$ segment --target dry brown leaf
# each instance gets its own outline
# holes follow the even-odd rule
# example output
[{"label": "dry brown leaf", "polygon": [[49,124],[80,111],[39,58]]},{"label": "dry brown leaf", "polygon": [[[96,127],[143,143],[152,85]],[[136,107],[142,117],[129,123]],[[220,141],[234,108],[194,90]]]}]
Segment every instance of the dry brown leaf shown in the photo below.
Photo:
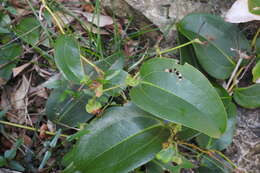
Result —
[{"label": "dry brown leaf", "polygon": [[5,85],[7,81],[5,79],[1,78],[0,79],[0,86],[1,86]]},{"label": "dry brown leaf", "polygon": [[86,12],[81,14],[90,22],[96,25],[96,26],[103,27],[108,25],[112,25],[113,23],[113,19],[109,16],[107,16],[100,14],[99,15],[97,14]]},{"label": "dry brown leaf", "polygon": [[35,96],[36,95],[45,99],[48,99],[48,94],[46,89],[43,85],[39,85],[36,87],[31,87],[29,91],[30,98],[31,96]]},{"label": "dry brown leaf", "polygon": [[23,124],[25,122],[28,115],[27,109],[28,101],[27,94],[29,90],[30,86],[30,83],[28,79],[23,75],[21,84],[19,86],[17,90],[14,89],[13,93],[11,93],[11,103],[13,107],[13,109],[17,111],[18,119],[17,121],[21,124]]},{"label": "dry brown leaf", "polygon": [[39,136],[42,140],[43,139],[47,138],[47,136],[45,132],[48,130],[48,126],[46,124],[42,124],[40,128],[40,132]]},{"label": "dry brown leaf", "polygon": [[7,87],[4,87],[3,90],[1,97],[1,109],[9,109],[9,108],[11,104],[9,99],[10,95],[11,91],[12,93],[11,88]]},{"label": "dry brown leaf", "polygon": [[27,67],[32,63],[29,62],[27,63],[26,63],[18,67],[12,69],[13,73],[13,77],[15,77],[19,74]]},{"label": "dry brown leaf", "polygon": [[56,131],[56,125],[49,120],[47,122],[47,126],[49,130],[49,131],[54,132]]},{"label": "dry brown leaf", "polygon": [[83,4],[83,7],[86,12],[93,13],[94,12],[94,8],[93,5],[89,4],[85,4],[84,6]]},{"label": "dry brown leaf", "polygon": [[32,139],[28,136],[27,135],[23,135],[23,140],[25,145],[30,148],[32,147],[33,143]]},{"label": "dry brown leaf", "polygon": [[[59,17],[58,19],[61,19],[59,20],[62,25],[62,27],[66,27],[64,26],[67,25],[71,24],[74,20],[75,19],[71,16],[63,13],[57,12],[55,12],[55,15]],[[54,21],[53,21],[54,23],[56,22]]]},{"label": "dry brown leaf", "polygon": [[87,19],[87,21],[92,23],[99,27],[103,27],[108,25],[112,25],[113,23],[113,19],[109,16],[107,16],[100,14],[99,15],[97,14],[87,12],[83,12],[78,10],[73,10],[73,12],[74,12],[81,15]]}]

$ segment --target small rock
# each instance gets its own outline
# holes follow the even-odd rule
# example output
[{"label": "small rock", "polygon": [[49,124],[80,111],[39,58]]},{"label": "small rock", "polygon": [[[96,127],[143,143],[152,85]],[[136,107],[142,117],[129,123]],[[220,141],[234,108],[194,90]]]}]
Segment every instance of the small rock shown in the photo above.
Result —
[{"label": "small rock", "polygon": [[104,1],[103,5],[112,9],[114,13],[118,16],[122,17],[126,16],[130,8],[126,6],[131,6],[134,10],[132,13],[137,11],[140,14],[144,16],[160,29],[164,33],[175,28],[174,24],[181,19],[186,15],[193,12],[208,12],[224,15],[224,14],[232,4],[233,1],[227,0],[200,0],[202,1],[196,0],[102,0]]}]

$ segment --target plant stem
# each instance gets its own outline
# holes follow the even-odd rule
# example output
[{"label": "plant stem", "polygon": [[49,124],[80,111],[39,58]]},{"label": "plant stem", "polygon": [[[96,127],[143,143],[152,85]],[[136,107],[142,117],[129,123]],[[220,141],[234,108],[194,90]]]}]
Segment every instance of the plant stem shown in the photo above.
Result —
[{"label": "plant stem", "polygon": [[230,164],[235,168],[237,168],[237,166],[227,157],[222,153],[220,151],[216,150],[211,150],[214,152],[218,154],[223,158]]},{"label": "plant stem", "polygon": [[106,92],[111,90],[116,89],[123,86],[124,85],[116,85],[114,86],[103,90],[103,92]]},{"label": "plant stem", "polygon": [[[0,120],[0,124],[2,124],[11,126],[21,128],[32,131],[41,132],[41,131],[40,129],[36,129],[36,128],[23,125],[9,122]],[[54,136],[55,135],[58,133],[48,131],[44,131],[45,134]],[[64,137],[68,137],[68,135],[62,134],[59,136]]]},{"label": "plant stem", "polygon": [[87,63],[93,67],[97,72],[98,73],[101,75],[104,75],[104,72],[97,66],[89,60],[82,55],[80,55],[81,59],[82,59]]},{"label": "plant stem", "polygon": [[240,79],[237,79],[238,77],[244,69],[244,67],[240,68],[240,69],[237,73],[234,78],[235,79],[231,86],[229,87],[227,91],[229,92],[227,93],[231,93],[233,88],[238,84]]},{"label": "plant stem", "polygon": [[62,34],[65,34],[65,32],[62,27],[57,17],[56,16],[47,5],[46,1],[45,0],[41,0],[43,5],[44,5],[44,9],[45,7],[49,13],[50,13],[57,25]]},{"label": "plant stem", "polygon": [[260,28],[259,28],[253,38],[252,42],[251,43],[251,47],[254,48],[256,47],[256,43],[257,39],[260,34]]},{"label": "plant stem", "polygon": [[190,41],[186,43],[180,45],[176,47],[168,49],[161,51],[159,51],[159,54],[162,54],[167,53],[172,51],[186,46],[194,43],[203,44],[203,42],[202,42],[197,38],[195,39]]},{"label": "plant stem", "polygon": [[234,78],[235,77],[240,65],[241,65],[243,59],[244,58],[240,57],[237,63],[235,68],[232,73],[230,78],[229,79],[229,80],[225,88],[227,90],[228,90],[230,85]]}]

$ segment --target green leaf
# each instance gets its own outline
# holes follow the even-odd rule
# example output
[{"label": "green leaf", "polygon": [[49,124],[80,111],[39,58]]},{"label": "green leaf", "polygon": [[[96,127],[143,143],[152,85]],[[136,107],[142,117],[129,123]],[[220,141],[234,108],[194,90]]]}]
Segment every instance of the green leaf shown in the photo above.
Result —
[{"label": "green leaf", "polygon": [[16,148],[12,148],[14,149],[6,150],[4,154],[5,159],[10,160],[14,159],[16,155],[16,150],[17,152]]},{"label": "green leaf", "polygon": [[100,102],[99,102],[94,98],[92,99],[90,99],[87,104],[86,107],[86,111],[91,114],[94,114],[99,111],[102,106]]},{"label": "green leaf", "polygon": [[89,131],[85,129],[84,129],[82,130],[81,130],[74,134],[68,137],[67,138],[66,140],[70,142],[74,140],[74,139],[77,140],[84,135],[88,133],[89,133]]},{"label": "green leaf", "polygon": [[175,153],[175,151],[172,145],[168,147],[164,149],[163,149],[158,153],[156,154],[156,158],[164,163],[168,163],[173,160],[172,159],[172,158]]},{"label": "green leaf", "polygon": [[213,83],[213,85],[215,89],[220,97],[226,109],[228,108],[232,101],[232,98],[225,89],[221,86],[215,83]]},{"label": "green leaf", "polygon": [[2,167],[6,165],[6,161],[4,157],[2,156],[0,156],[0,167]]},{"label": "green leaf", "polygon": [[56,123],[60,123],[65,124],[71,126],[75,126],[79,123],[85,122],[86,121],[92,118],[92,115],[91,115],[85,111],[85,107],[86,103],[89,98],[90,97],[86,95],[82,92],[80,92],[80,96],[78,97],[74,97],[70,95],[65,95],[65,99],[64,97],[63,99],[64,93],[67,90],[64,88],[57,88],[59,89],[54,89],[48,99],[46,106],[46,111],[47,117],[51,120]]},{"label": "green leaf", "polygon": [[[125,56],[123,52],[121,51],[119,52],[117,52],[110,56],[100,60],[96,61],[95,64],[102,70],[106,72],[106,71],[110,70],[114,70],[123,69],[125,60]],[[94,68],[88,64],[86,64],[84,65],[84,69],[87,75],[92,75],[92,77],[98,77],[98,74],[96,73]]]},{"label": "green leaf", "polygon": [[81,62],[80,56],[80,52],[79,43],[75,40],[73,36],[64,35],[60,35],[62,36],[59,36],[55,43],[54,47],[55,53],[54,51],[55,62],[57,66],[66,79],[74,82],[79,84],[80,82],[84,77],[84,73]]},{"label": "green leaf", "polygon": [[193,129],[186,127],[182,127],[182,129],[177,135],[178,139],[182,140],[183,141],[189,141],[197,136],[201,134],[201,133]]},{"label": "green leaf", "polygon": [[157,164],[152,161],[147,164],[146,165],[146,173],[165,173],[165,170],[161,166]]},{"label": "green leaf", "polygon": [[0,27],[4,27],[4,28],[8,26],[12,21],[9,15],[2,12],[0,12]]},{"label": "green leaf", "polygon": [[[183,64],[187,63],[191,65],[201,71],[201,68],[199,63],[198,62],[194,49],[192,45],[190,45],[180,48],[180,63]],[[189,40],[179,32],[178,33],[178,38],[179,44],[183,44],[189,42]]]},{"label": "green leaf", "polygon": [[180,173],[183,168],[189,169],[194,167],[194,165],[188,160],[183,156],[181,154],[178,158],[179,161],[180,159],[181,163],[176,166],[172,166],[170,170],[170,172],[175,173]]},{"label": "green leaf", "polygon": [[260,84],[260,61],[258,61],[256,65],[254,67],[252,71],[253,77],[253,82],[257,82],[259,80],[258,84],[259,82]]},{"label": "green leaf", "polygon": [[22,19],[19,23],[19,24],[14,27],[14,30],[18,37],[19,37],[25,42],[31,45],[34,45],[38,43],[39,42],[40,34],[40,25],[37,19],[33,17],[25,17],[27,18],[22,18]]},{"label": "green leaf", "polygon": [[126,85],[130,86],[134,86],[133,87],[138,85],[140,81],[139,79],[136,79],[129,74],[128,74],[125,80]]},{"label": "green leaf", "polygon": [[12,147],[11,149],[5,151],[4,155],[5,159],[9,160],[9,161],[15,158],[17,151],[18,148],[22,145],[23,141],[22,137],[21,139],[20,137]]},{"label": "green leaf", "polygon": [[198,38],[206,43],[205,45],[194,43],[193,45],[199,62],[203,69],[210,75],[215,78],[220,79],[227,79],[231,74],[235,66],[236,62],[232,57],[237,57],[237,55],[233,50],[232,52],[230,48],[243,50],[249,48],[249,43],[245,36],[241,33],[237,26],[226,22],[221,18],[210,14],[205,14],[195,13],[186,16],[182,21],[178,23],[178,31],[187,38],[191,40]]},{"label": "green leaf", "polygon": [[256,41],[256,45],[255,46],[256,50],[257,58],[260,58],[260,36]]},{"label": "green leaf", "polygon": [[156,160],[152,160],[154,161],[148,163],[147,166],[147,173],[164,173],[166,171],[172,173],[181,173],[179,172],[183,169],[187,169],[194,168],[194,165],[188,160],[183,156],[181,155],[179,155],[178,159],[182,160],[180,161],[182,162],[178,165],[175,166],[171,163],[173,162],[168,163],[164,163],[160,161]]},{"label": "green leaf", "polygon": [[236,106],[234,103],[230,103],[227,109],[228,118],[227,127],[227,128],[224,134],[218,139],[213,139],[203,134],[199,135],[196,139],[197,143],[198,141],[199,146],[208,149],[213,149],[221,151],[222,150],[226,149],[232,142],[235,129],[236,122],[237,110]]},{"label": "green leaf", "polygon": [[15,169],[13,170],[24,172],[25,170],[25,169],[21,164],[16,161],[12,160],[13,161],[8,162],[8,166],[12,169]]},{"label": "green leaf", "polygon": [[166,142],[170,132],[164,127],[162,125],[161,121],[153,118],[150,114],[143,111],[131,104],[129,104],[123,107],[115,107],[108,109],[100,119],[97,119],[88,126],[89,133],[81,138],[74,149],[65,157],[65,164],[67,165],[74,164],[70,166],[82,172],[95,173],[99,173],[103,172],[110,173],[126,173],[146,163],[154,158],[155,154],[161,150],[161,145],[165,140]]},{"label": "green leaf", "polygon": [[105,80],[108,81],[104,84],[104,88],[108,88],[116,86],[121,86],[119,87],[114,89],[107,92],[108,94],[112,96],[116,96],[125,89],[126,85],[125,84],[125,80],[128,74],[126,71],[122,70],[118,69],[120,70],[108,70],[105,75]]},{"label": "green leaf", "polygon": [[260,15],[260,1],[258,0],[248,0],[248,3],[249,11],[254,14],[259,15]]},{"label": "green leaf", "polygon": [[0,26],[0,34],[7,34],[11,32],[7,29]]},{"label": "green leaf", "polygon": [[20,44],[14,43],[9,45],[8,45],[3,48],[1,48],[0,55],[0,80],[1,78],[4,79],[6,82],[11,77],[12,71],[12,70],[16,65],[15,61],[14,61],[17,56],[21,55],[22,51],[22,48]]},{"label": "green leaf", "polygon": [[221,136],[225,131],[226,127],[226,121],[227,117],[225,109],[216,91],[207,79],[196,69],[188,64],[183,65],[179,65],[176,60],[163,58],[155,58],[145,63],[141,68],[140,72],[140,76],[142,80],[139,85],[130,91],[130,97],[134,103],[144,110],[156,116],[169,121],[186,126],[204,133],[212,137],[217,138]]},{"label": "green leaf", "polygon": [[232,167],[230,164],[223,160],[221,160],[221,162],[214,160],[213,159],[208,157],[209,156],[204,156],[204,158],[202,158],[200,167],[196,170],[200,173],[228,173],[232,172],[231,170],[224,166],[225,165],[231,166]]},{"label": "green leaf", "polygon": [[8,109],[3,109],[5,110],[1,110],[0,113],[0,120],[2,120],[7,112],[8,112]]},{"label": "green leaf", "polygon": [[[229,118],[231,115],[230,116],[230,111],[229,107],[230,107],[232,103],[233,105],[232,101],[232,97],[230,96],[229,95],[225,89],[219,85],[215,83],[213,83],[213,85],[220,97],[226,109],[228,117],[228,123],[226,131],[220,139],[216,139],[217,140],[215,141],[219,140],[221,141],[223,136],[227,133],[228,130],[230,125],[229,126],[230,121]],[[176,135],[178,135],[178,139],[188,141],[200,135],[201,136],[205,137],[206,144],[202,146],[206,147],[210,139],[212,142],[214,139],[210,138],[210,137],[200,133],[198,131],[185,127]]]},{"label": "green leaf", "polygon": [[248,87],[242,88],[237,88],[234,90],[234,94],[233,97],[236,103],[243,107],[248,108],[259,108],[260,106],[260,84],[255,84],[253,85]]}]

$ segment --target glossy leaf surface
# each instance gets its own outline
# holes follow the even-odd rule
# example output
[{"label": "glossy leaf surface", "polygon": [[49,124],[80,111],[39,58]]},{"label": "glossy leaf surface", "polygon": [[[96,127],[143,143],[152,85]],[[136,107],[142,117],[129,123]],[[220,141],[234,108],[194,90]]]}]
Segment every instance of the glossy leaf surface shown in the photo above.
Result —
[{"label": "glossy leaf surface", "polygon": [[68,80],[74,81],[76,83],[80,83],[84,76],[84,72],[82,66],[80,58],[80,50],[78,42],[73,38],[75,37],[64,35],[60,35],[62,36],[59,36],[55,43],[54,47],[55,53],[54,51],[55,62],[57,66],[65,78]]},{"label": "glossy leaf surface", "polygon": [[203,69],[213,77],[219,79],[227,79],[231,74],[235,66],[236,62],[232,57],[236,57],[237,56],[234,51],[231,50],[231,48],[236,49],[247,49],[249,46],[248,40],[244,36],[237,27],[237,26],[226,22],[219,17],[213,15],[207,14],[194,13],[186,16],[178,25],[178,29],[180,33],[190,40],[198,38],[206,44],[202,45],[197,43],[193,44],[198,60]]},{"label": "glossy leaf surface", "polygon": [[96,173],[104,172],[109,173],[126,173],[140,166],[153,159],[156,153],[161,150],[161,144],[167,140],[169,134],[167,129],[164,128],[159,120],[153,118],[150,114],[143,111],[133,105],[129,105],[122,107],[116,107],[108,109],[100,119],[98,119],[88,126],[89,133],[81,138],[76,146],[65,158],[65,162],[67,165],[72,162],[74,169],[81,172]]},{"label": "glossy leaf surface", "polygon": [[199,135],[196,139],[197,143],[198,141],[199,146],[204,148],[211,149],[219,150],[220,151],[225,149],[231,144],[233,139],[233,135],[235,130],[236,121],[237,111],[236,105],[234,103],[230,103],[228,107],[227,108],[228,119],[226,132],[218,139],[213,139],[203,134]]},{"label": "glossy leaf surface", "polygon": [[[198,62],[194,49],[192,45],[190,45],[180,48],[180,63],[183,64],[187,63],[200,70],[200,68],[201,68],[199,63]],[[178,33],[178,38],[179,44],[183,44],[189,42],[189,39],[188,39],[179,32]]]},{"label": "glossy leaf surface", "polygon": [[225,131],[226,125],[226,111],[217,92],[207,79],[195,68],[187,64],[183,65],[179,65],[176,60],[163,58],[155,58],[148,61],[141,67],[140,72],[141,81],[139,85],[131,90],[130,93],[131,98],[134,103],[144,110],[156,116],[175,123],[181,124],[204,133],[212,137],[218,138]]},{"label": "glossy leaf surface", "polygon": [[[189,141],[194,138],[198,136],[203,136],[203,142],[204,140],[203,147],[208,146],[208,145],[210,141],[212,146],[216,144],[212,144],[212,141],[216,141],[220,140],[221,141],[223,137],[226,133],[230,134],[229,130],[231,125],[229,124],[235,124],[236,120],[235,122],[234,116],[236,116],[236,113],[229,114],[232,112],[236,112],[236,107],[234,108],[235,110],[233,111],[230,110],[234,110],[232,109],[228,108],[232,106],[232,97],[230,96],[229,95],[225,89],[219,85],[215,83],[212,84],[220,97],[225,107],[228,117],[227,128],[225,133],[218,139],[213,139],[206,135],[202,134],[199,132],[190,128],[185,127],[176,135],[178,135],[178,139],[182,140]],[[231,130],[231,132],[231,142],[233,134]],[[232,128],[236,128],[233,125],[232,126]],[[229,119],[232,118],[231,120]],[[234,104],[233,105],[234,107]]]},{"label": "glossy leaf surface", "polygon": [[238,88],[234,90],[234,96],[233,94],[234,100],[235,100],[237,104],[246,108],[259,108],[260,106],[260,84],[254,84],[254,85],[244,88]]}]

